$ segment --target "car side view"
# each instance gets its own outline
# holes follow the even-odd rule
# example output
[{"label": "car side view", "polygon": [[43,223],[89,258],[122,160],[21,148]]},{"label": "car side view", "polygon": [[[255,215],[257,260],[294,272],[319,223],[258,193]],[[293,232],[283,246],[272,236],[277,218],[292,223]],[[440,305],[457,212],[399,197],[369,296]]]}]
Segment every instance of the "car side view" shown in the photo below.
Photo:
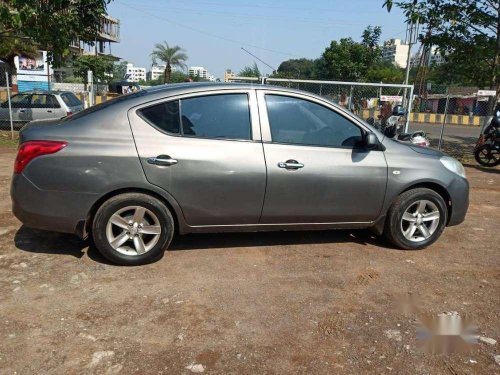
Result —
[{"label": "car side view", "polygon": [[[10,102],[13,125],[15,129],[19,129],[27,123],[33,120],[58,119],[84,110],[83,103],[72,92],[58,91],[30,91],[13,95]],[[6,101],[0,104],[0,119],[4,119],[5,125],[11,126],[6,119],[9,119],[9,103]]]},{"label": "car side view", "polygon": [[424,248],[438,239],[445,227],[459,224],[464,220],[468,206],[469,187],[462,165],[454,159],[436,150],[403,143],[388,138],[354,115],[323,98],[309,93],[279,87],[238,84],[199,83],[161,86],[125,95],[60,120],[33,121],[20,131],[20,145],[14,169],[11,191],[14,214],[28,227],[78,234],[82,238],[91,236],[98,250],[110,261],[124,265],[139,265],[160,259],[175,234],[210,232],[370,228],[379,235],[383,234],[398,248],[411,250]]}]

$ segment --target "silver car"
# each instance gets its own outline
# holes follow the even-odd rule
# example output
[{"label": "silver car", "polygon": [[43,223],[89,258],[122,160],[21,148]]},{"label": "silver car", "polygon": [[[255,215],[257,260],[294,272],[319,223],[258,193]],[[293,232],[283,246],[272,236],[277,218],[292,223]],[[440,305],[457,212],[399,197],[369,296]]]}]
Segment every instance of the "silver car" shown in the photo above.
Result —
[{"label": "silver car", "polygon": [[122,96],[61,120],[50,120],[29,124],[20,132],[20,146],[15,165],[11,191],[14,213],[26,226],[54,231],[75,233],[83,238],[91,236],[96,247],[110,261],[125,265],[136,265],[159,260],[175,234],[208,232],[370,228],[378,235],[384,234],[396,247],[409,250],[424,248],[438,239],[445,227],[460,224],[464,219],[468,206],[469,188],[462,164],[439,151],[401,143],[387,138],[351,113],[324,99],[309,93],[271,86],[202,83],[162,86]]},{"label": "silver car", "polygon": [[[58,119],[84,110],[83,103],[72,92],[52,91],[31,91],[13,95],[11,98],[11,104],[12,118],[15,129],[19,129],[28,122],[35,120]],[[0,121],[5,122],[10,121],[8,100],[0,104]]]}]

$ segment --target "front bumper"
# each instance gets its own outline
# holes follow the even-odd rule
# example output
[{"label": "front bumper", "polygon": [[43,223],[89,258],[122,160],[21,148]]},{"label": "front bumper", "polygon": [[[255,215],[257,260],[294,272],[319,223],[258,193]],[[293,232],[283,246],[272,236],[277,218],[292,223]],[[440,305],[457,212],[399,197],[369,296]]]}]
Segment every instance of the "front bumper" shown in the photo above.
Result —
[{"label": "front bumper", "polygon": [[469,204],[469,184],[467,180],[461,177],[456,177],[448,187],[448,192],[450,196],[451,202],[451,214],[449,219],[448,226],[453,226],[462,223],[465,219]]},{"label": "front bumper", "polygon": [[25,225],[32,228],[67,233],[71,233],[81,235],[82,225],[85,221],[92,205],[97,199],[96,195],[92,194],[78,193],[48,190],[41,190],[22,174],[14,174],[12,181],[11,188],[12,211],[17,218]]}]

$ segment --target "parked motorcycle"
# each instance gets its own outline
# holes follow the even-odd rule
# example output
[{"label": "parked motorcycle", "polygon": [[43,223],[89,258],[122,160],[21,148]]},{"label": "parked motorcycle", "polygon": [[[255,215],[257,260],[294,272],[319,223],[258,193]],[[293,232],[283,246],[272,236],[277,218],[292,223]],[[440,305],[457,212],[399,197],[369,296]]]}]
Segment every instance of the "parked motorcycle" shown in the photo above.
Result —
[{"label": "parked motorcycle", "polygon": [[500,107],[498,107],[489,125],[484,129],[477,142],[474,151],[475,160],[481,165],[488,167],[494,167],[500,164]]},{"label": "parked motorcycle", "polygon": [[430,147],[430,142],[426,132],[421,130],[409,133],[405,133],[401,130],[404,128],[404,118],[405,114],[403,106],[399,105],[394,107],[392,114],[383,125],[380,121],[376,122],[372,117],[367,119],[367,122],[372,125],[378,130],[384,133],[384,135],[390,138],[424,147]]}]

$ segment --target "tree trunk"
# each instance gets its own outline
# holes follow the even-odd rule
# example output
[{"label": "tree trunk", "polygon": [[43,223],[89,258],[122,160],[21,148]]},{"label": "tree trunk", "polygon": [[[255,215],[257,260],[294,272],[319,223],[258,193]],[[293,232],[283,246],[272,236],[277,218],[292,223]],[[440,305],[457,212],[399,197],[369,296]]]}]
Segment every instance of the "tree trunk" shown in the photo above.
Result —
[{"label": "tree trunk", "polygon": [[172,69],[170,63],[168,63],[165,70],[165,76],[166,80],[165,83],[170,83],[171,79],[171,75]]}]

